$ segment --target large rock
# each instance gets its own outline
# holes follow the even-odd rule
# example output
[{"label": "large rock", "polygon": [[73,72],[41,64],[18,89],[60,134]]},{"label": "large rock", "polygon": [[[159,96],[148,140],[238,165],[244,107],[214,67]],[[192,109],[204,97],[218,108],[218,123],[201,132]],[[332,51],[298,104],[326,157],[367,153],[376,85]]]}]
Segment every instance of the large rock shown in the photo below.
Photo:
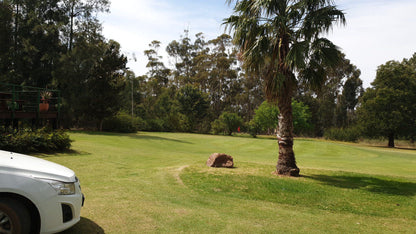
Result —
[{"label": "large rock", "polygon": [[226,154],[220,153],[213,153],[209,158],[206,163],[207,166],[212,167],[220,167],[233,168],[234,166],[233,160],[232,156]]}]

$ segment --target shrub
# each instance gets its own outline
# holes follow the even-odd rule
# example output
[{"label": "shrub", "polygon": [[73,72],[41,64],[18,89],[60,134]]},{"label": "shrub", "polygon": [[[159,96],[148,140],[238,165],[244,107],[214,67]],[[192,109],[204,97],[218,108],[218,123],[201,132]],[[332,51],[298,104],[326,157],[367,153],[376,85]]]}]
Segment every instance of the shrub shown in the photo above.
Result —
[{"label": "shrub", "polygon": [[292,101],[293,120],[294,130],[294,134],[299,135],[304,134],[310,132],[313,128],[311,121],[312,115],[310,111],[308,106],[301,102],[299,102],[295,100]]},{"label": "shrub", "polygon": [[103,125],[103,130],[105,131],[114,132],[129,133],[133,133],[138,131],[139,130],[143,130],[145,127],[145,122],[139,117],[135,117],[133,118],[129,115],[125,113],[118,113],[116,116],[108,118],[105,119]]},{"label": "shrub", "polygon": [[150,131],[160,132],[164,130],[164,121],[162,119],[156,118],[154,119],[150,119],[146,120],[146,126],[147,126],[145,130]]},{"label": "shrub", "polygon": [[[255,111],[254,118],[250,122],[251,129],[249,129],[250,133],[253,137],[260,133],[266,133],[270,135],[273,134],[278,126],[278,121],[279,111],[277,103],[271,103],[264,101]],[[311,113],[308,106],[293,99],[292,104],[294,132],[297,136],[298,135],[306,133],[312,130],[311,119]]]},{"label": "shrub", "polygon": [[254,138],[256,138],[260,131],[261,131],[261,127],[260,126],[255,120],[251,120],[247,125],[248,127],[248,131],[250,135]]},{"label": "shrub", "polygon": [[211,126],[214,133],[215,134],[217,134],[222,132],[226,133],[230,135],[235,131],[237,131],[238,127],[242,126],[243,122],[243,120],[238,114],[234,113],[227,112],[223,112],[218,119],[213,122]]},{"label": "shrub", "polygon": [[211,128],[214,134],[218,134],[222,133],[223,134],[225,133],[225,129],[226,127],[224,123],[220,119],[216,119],[215,121],[211,123]]},{"label": "shrub", "polygon": [[[256,136],[259,132],[270,134],[274,133],[274,132],[278,125],[278,121],[279,111],[278,107],[276,103],[270,103],[266,101],[265,101],[255,110],[255,114],[251,124],[252,128],[254,134],[254,131]],[[254,136],[253,134],[250,135]]]},{"label": "shrub", "polygon": [[358,141],[360,136],[360,132],[358,128],[356,127],[351,127],[347,128],[332,128],[325,131],[324,135],[325,139],[335,140],[340,141],[352,142],[356,142]]},{"label": "shrub", "polygon": [[5,150],[21,153],[44,153],[59,152],[67,150],[71,147],[71,141],[68,134],[63,131],[49,131],[45,129],[41,129],[33,131],[29,130],[22,130],[18,131],[6,132],[0,134],[0,149]]}]

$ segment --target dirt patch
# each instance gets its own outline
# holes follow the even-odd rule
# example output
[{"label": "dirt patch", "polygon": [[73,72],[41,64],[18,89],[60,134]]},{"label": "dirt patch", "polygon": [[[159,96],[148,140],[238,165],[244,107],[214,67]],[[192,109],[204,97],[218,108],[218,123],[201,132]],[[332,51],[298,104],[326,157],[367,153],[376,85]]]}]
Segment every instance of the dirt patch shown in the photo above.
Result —
[{"label": "dirt patch", "polygon": [[180,176],[181,171],[186,168],[190,166],[189,165],[185,165],[183,166],[182,166],[175,170],[174,176],[177,181],[180,185],[185,185],[181,179]]}]

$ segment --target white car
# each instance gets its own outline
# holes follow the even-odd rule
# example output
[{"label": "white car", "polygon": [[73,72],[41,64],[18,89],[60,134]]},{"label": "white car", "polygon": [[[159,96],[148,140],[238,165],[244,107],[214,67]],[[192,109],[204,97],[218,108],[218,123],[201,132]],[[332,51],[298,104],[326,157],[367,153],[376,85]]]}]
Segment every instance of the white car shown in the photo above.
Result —
[{"label": "white car", "polygon": [[0,233],[54,233],[62,231],[76,224],[80,219],[80,211],[84,201],[84,197],[81,191],[80,183],[74,172],[66,167],[38,158],[20,154],[0,150]]}]

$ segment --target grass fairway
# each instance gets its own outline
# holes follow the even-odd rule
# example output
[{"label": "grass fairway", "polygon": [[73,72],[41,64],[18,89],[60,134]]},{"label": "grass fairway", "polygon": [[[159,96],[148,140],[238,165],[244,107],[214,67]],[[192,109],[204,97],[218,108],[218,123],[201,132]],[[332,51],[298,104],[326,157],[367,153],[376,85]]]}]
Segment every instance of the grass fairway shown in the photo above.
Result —
[{"label": "grass fairway", "polygon": [[[277,159],[277,144],[275,140],[266,139],[171,133],[142,133],[135,134],[70,133],[73,143],[73,153],[53,155],[45,155],[46,159],[62,164],[74,170],[81,181],[86,200],[81,222],[65,233],[217,233],[416,233],[416,151],[369,147],[306,139],[295,139],[295,151],[302,178],[283,178],[272,175]],[[215,152],[227,153],[233,156],[236,168],[230,169],[208,168],[205,163],[210,154]]]}]

